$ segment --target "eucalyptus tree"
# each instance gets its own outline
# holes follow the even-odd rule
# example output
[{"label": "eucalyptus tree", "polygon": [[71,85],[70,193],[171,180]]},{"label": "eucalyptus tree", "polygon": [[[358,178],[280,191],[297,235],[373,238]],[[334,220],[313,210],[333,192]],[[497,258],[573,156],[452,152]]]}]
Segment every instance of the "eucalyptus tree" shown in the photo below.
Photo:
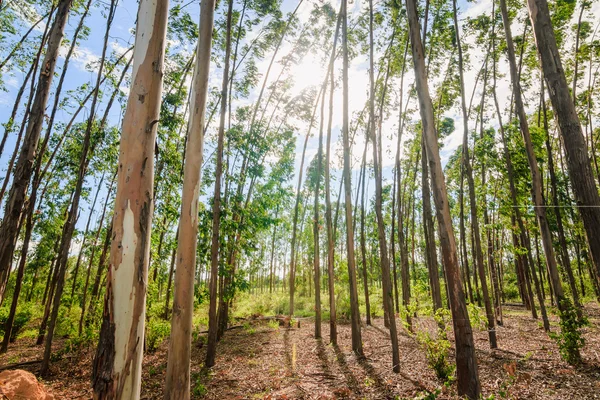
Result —
[{"label": "eucalyptus tree", "polygon": [[217,284],[219,264],[219,253],[220,243],[219,236],[221,205],[221,185],[223,165],[223,154],[225,130],[225,123],[227,99],[231,45],[231,25],[233,5],[233,0],[229,0],[227,15],[227,26],[226,51],[224,63],[223,82],[221,99],[220,121],[218,131],[218,139],[216,159],[215,180],[213,203],[213,216],[212,231],[211,254],[211,272],[210,285],[209,328],[205,366],[210,367],[214,366],[216,352],[218,323],[217,318]]},{"label": "eucalyptus tree", "polygon": [[463,152],[463,163],[467,178],[469,189],[469,198],[471,214],[471,225],[473,230],[475,258],[481,284],[483,297],[488,325],[488,329],[489,343],[491,348],[497,348],[497,342],[495,328],[494,314],[490,299],[487,282],[482,250],[480,229],[476,203],[475,184],[473,176],[473,170],[470,158],[468,138],[469,133],[468,116],[466,102],[464,75],[463,53],[460,36],[460,28],[458,24],[458,12],[456,4],[456,0],[453,0],[455,36],[458,53],[458,69],[460,81],[461,105],[464,129],[462,150]]},{"label": "eucalyptus tree", "polygon": [[159,116],[162,88],[163,66],[168,8],[168,0],[155,1],[142,0],[139,5],[131,89],[124,118],[120,145],[119,166],[112,230],[111,257],[108,272],[100,338],[94,362],[92,379],[95,398],[139,398],[141,387],[141,368],[143,349],[140,344],[144,336],[147,271],[150,247],[154,168],[152,161],[154,154],[156,133]]},{"label": "eucalyptus tree", "polygon": [[[214,15],[214,1],[205,1],[201,3],[198,40],[196,54],[196,63],[189,109],[190,113],[188,124],[183,177],[183,191],[177,240],[174,299],[171,332],[165,389],[165,399],[184,399],[190,397],[190,368],[192,323],[194,298],[194,278],[196,266],[199,192],[200,178],[203,156],[205,112],[206,107]],[[225,72],[223,81],[227,83],[228,76]],[[222,98],[226,99],[227,93],[225,89]],[[222,101],[222,112],[227,102]],[[211,307],[213,299],[211,295]]]},{"label": "eucalyptus tree", "polygon": [[56,14],[49,33],[47,49],[43,59],[35,94],[28,117],[26,132],[13,175],[13,182],[5,208],[3,219],[0,228],[0,302],[3,298],[18,233],[19,222],[25,199],[27,188],[31,176],[38,143],[44,120],[45,110],[49,95],[60,48],[67,20],[72,4],[72,0],[62,0],[58,2]]},{"label": "eucalyptus tree", "polygon": [[358,356],[363,357],[363,351],[360,326],[360,314],[359,310],[354,247],[354,230],[352,214],[352,191],[350,159],[349,116],[349,100],[348,77],[349,60],[348,39],[348,23],[347,0],[342,0],[341,10],[342,20],[342,50],[343,60],[342,85],[343,113],[342,117],[343,121],[342,127],[343,143],[343,160],[344,192],[346,235],[347,263],[349,282],[351,317],[352,347],[353,350]]},{"label": "eucalyptus tree", "polygon": [[[516,111],[519,118],[521,134],[525,143],[525,148],[531,173],[532,183],[532,198],[535,208],[535,212],[540,230],[548,271],[551,278],[553,291],[557,298],[557,304],[560,310],[564,312],[571,307],[565,297],[559,275],[552,240],[550,229],[547,217],[545,203],[543,197],[542,178],[534,151],[527,118],[523,103],[521,86],[517,74],[517,67],[507,7],[505,0],[501,0],[500,3],[507,45],[511,79],[513,86],[513,95],[516,105]],[[537,275],[533,269],[533,262],[531,266],[534,283],[537,279]],[[540,303],[544,301],[540,296]]]},{"label": "eucalyptus tree", "polygon": [[593,261],[596,267],[597,277],[600,277],[600,196],[594,180],[590,159],[577,112],[567,84],[548,7],[547,0],[527,0],[528,8],[531,21],[534,31],[534,36],[544,77],[549,90],[549,95],[554,109],[558,127],[564,144],[569,174],[587,237]]},{"label": "eucalyptus tree", "polygon": [[[393,302],[392,285],[390,277],[390,269],[387,244],[387,238],[385,232],[382,207],[382,181],[380,144],[381,140],[381,130],[376,133],[375,120],[375,111],[374,107],[375,97],[374,67],[373,52],[373,23],[374,13],[372,0],[369,1],[369,33],[370,63],[369,76],[370,82],[369,109],[370,121],[368,130],[368,134],[372,141],[376,191],[375,189],[375,208],[377,219],[377,229],[380,253],[380,261],[382,276],[384,309],[387,313],[392,346],[393,360],[393,372],[400,372],[400,362],[398,344],[398,339]],[[383,101],[385,95],[382,95],[382,103]]]},{"label": "eucalyptus tree", "polygon": [[476,360],[473,334],[466,306],[459,270],[456,245],[451,219],[447,192],[441,165],[436,130],[434,124],[433,106],[429,94],[422,43],[420,35],[420,26],[417,11],[417,2],[413,0],[407,0],[406,5],[417,92],[419,100],[422,125],[430,171],[439,227],[440,240],[449,288],[450,302],[453,320],[456,348],[456,359],[458,383],[458,394],[473,399],[479,398],[481,393]]}]

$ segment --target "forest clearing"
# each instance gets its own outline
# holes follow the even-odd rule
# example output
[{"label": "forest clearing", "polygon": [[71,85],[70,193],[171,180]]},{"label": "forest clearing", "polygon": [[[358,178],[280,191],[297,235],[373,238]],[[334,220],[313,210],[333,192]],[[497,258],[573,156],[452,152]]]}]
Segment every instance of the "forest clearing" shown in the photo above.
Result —
[{"label": "forest clearing", "polygon": [[27,0],[0,0],[0,397],[11,399],[320,399],[593,399],[600,394],[600,0]]}]

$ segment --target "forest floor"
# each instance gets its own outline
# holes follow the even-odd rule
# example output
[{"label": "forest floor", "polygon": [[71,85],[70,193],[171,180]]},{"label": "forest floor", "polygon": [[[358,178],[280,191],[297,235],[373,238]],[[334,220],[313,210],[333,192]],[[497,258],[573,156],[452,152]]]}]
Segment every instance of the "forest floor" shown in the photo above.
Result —
[{"label": "forest floor", "polygon": [[[381,318],[376,318],[371,326],[363,326],[362,337],[366,359],[358,360],[351,350],[350,324],[338,324],[338,346],[329,345],[329,321],[323,323],[323,340],[313,339],[314,323],[303,319],[300,328],[281,328],[262,322],[251,323],[227,332],[218,347],[217,365],[209,371],[202,368],[206,348],[194,344],[192,355],[192,399],[353,399],[456,398],[456,384],[443,385],[427,364],[425,353],[414,337],[401,328],[399,335],[401,370],[399,374],[392,373],[389,335]],[[503,326],[497,328],[499,349],[490,351],[486,330],[475,329],[475,335],[480,378],[485,398],[536,399],[585,399],[600,398],[600,307],[595,303],[585,306],[591,324],[584,329],[586,344],[582,352],[583,363],[575,369],[561,360],[556,344],[523,307],[505,307]],[[67,353],[52,365],[52,376],[44,382],[57,399],[92,399],[90,384],[91,364],[94,350],[91,346],[74,354]],[[161,399],[166,369],[168,342],[164,342],[157,351],[144,355],[142,399]],[[0,365],[40,359],[44,348],[27,339],[21,339],[11,347],[8,353],[0,356]],[[417,329],[435,332],[436,324],[430,317],[416,320]],[[38,363],[23,367],[37,374]],[[552,329],[558,331],[557,318],[552,316]],[[56,350],[60,351],[63,341],[56,340]],[[451,348],[449,360],[454,363],[454,354]]]}]

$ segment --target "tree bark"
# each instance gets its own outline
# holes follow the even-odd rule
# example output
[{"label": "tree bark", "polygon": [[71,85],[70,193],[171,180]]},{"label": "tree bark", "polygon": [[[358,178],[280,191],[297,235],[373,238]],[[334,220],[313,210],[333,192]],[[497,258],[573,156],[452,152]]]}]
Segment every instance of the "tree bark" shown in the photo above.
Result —
[{"label": "tree bark", "polygon": [[[217,283],[219,256],[219,248],[220,244],[219,240],[221,205],[221,179],[222,179],[225,118],[227,98],[229,68],[231,47],[231,27],[233,0],[229,0],[227,17],[226,50],[223,76],[221,109],[216,158],[215,187],[213,205],[213,212],[211,254],[211,270],[210,293],[209,322],[209,328],[207,350],[205,365],[210,368],[215,364],[216,348],[218,333],[217,308]],[[222,289],[220,294],[222,303],[225,298],[225,294]],[[226,320],[221,322],[226,324]]]},{"label": "tree bark", "polygon": [[466,172],[469,189],[469,198],[471,214],[471,224],[473,232],[475,258],[479,274],[486,313],[490,348],[494,349],[497,348],[494,314],[489,295],[482,250],[478,215],[476,202],[475,185],[469,151],[468,134],[469,134],[467,109],[466,107],[463,57],[462,48],[460,37],[460,28],[458,22],[458,13],[456,4],[456,0],[453,0],[455,36],[458,53],[458,63],[463,121],[464,130],[463,137],[463,162]]},{"label": "tree bark", "polygon": [[437,134],[435,130],[433,108],[428,87],[422,42],[420,36],[420,28],[417,11],[417,5],[415,0],[406,0],[406,4],[417,91],[429,166],[432,179],[433,192],[438,219],[441,247],[449,285],[450,301],[454,327],[456,350],[456,358],[458,385],[458,394],[473,399],[480,398],[481,392],[476,361],[473,334],[467,310],[459,271],[456,244],[453,231],[446,187],[440,159]]},{"label": "tree bark", "polygon": [[393,371],[397,373],[400,372],[400,361],[398,343],[398,337],[393,302],[392,285],[390,277],[390,263],[388,254],[387,241],[384,224],[382,205],[382,175],[380,167],[381,161],[380,159],[379,144],[381,140],[375,126],[375,115],[374,111],[375,93],[374,71],[373,20],[374,11],[373,6],[373,0],[369,0],[369,12],[370,66],[369,74],[370,80],[370,125],[368,131],[372,141],[376,189],[375,192],[375,209],[377,221],[377,229],[380,252],[380,263],[382,275],[383,293],[383,300],[384,310],[387,311],[392,348],[393,365]]},{"label": "tree bark", "polygon": [[343,96],[343,123],[342,127],[343,143],[343,152],[344,164],[343,168],[345,196],[346,234],[347,262],[349,281],[351,316],[352,349],[359,357],[363,357],[363,349],[362,345],[358,299],[354,243],[354,227],[352,222],[351,177],[349,127],[349,101],[348,78],[349,58],[348,53],[347,0],[342,0],[341,10],[342,18],[342,41],[343,63]]},{"label": "tree bark", "polygon": [[92,381],[95,399],[135,399],[140,397],[147,280],[153,207],[154,155],[157,126],[160,110],[168,12],[168,0],[151,1],[141,0],[138,13],[131,89],[123,122],[120,146],[118,179],[113,220],[111,253],[99,343],[93,365]]},{"label": "tree bark", "polygon": [[[204,130],[210,60],[215,2],[210,0],[201,3],[198,42],[192,92],[189,102],[190,115],[188,120],[187,137],[183,170],[183,185],[180,220],[177,232],[177,240],[175,276],[175,285],[173,297],[173,309],[164,399],[184,399],[190,397],[190,369],[192,321],[194,306],[194,277],[196,266],[198,227],[198,207],[201,170],[203,158]],[[224,124],[224,111],[227,104],[227,76],[225,72],[224,83],[225,89],[222,93],[221,114],[221,123]],[[216,300],[211,291],[211,303]],[[227,72],[229,64],[227,59],[225,66]],[[229,39],[230,29],[227,34]]]}]

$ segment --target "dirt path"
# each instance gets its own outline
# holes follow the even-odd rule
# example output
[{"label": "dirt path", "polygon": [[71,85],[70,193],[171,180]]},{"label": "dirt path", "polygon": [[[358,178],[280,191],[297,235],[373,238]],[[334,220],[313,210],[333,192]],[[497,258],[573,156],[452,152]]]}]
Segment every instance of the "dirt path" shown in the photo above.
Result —
[{"label": "dirt path", "polygon": [[[217,365],[209,372],[201,368],[205,353],[205,348],[194,346],[192,357],[192,399],[379,399],[412,398],[434,392],[437,398],[455,398],[455,384],[444,387],[427,364],[425,354],[414,338],[402,329],[399,338],[401,357],[401,372],[395,375],[391,370],[391,348],[388,334],[381,319],[374,319],[374,326],[363,327],[363,340],[366,359],[358,360],[351,350],[350,325],[339,325],[339,346],[330,345],[328,323],[323,323],[323,340],[313,339],[314,324],[303,321],[300,329],[275,328],[263,323],[251,325],[227,332],[218,349]],[[587,399],[600,398],[600,309],[596,306],[587,310],[592,324],[585,329],[586,346],[583,352],[584,364],[576,369],[561,361],[554,341],[547,336],[536,321],[531,319],[521,308],[505,309],[505,325],[497,328],[499,349],[492,352],[488,347],[487,332],[476,330],[475,335],[480,376],[485,397],[494,394],[496,398],[551,399]],[[64,359],[53,364],[53,378],[46,383],[59,399],[92,398],[89,383],[93,348],[81,352],[78,357]],[[168,343],[163,343],[159,350],[144,357],[142,399],[161,399],[166,366]],[[43,349],[21,340],[9,353],[0,357],[0,365],[18,360],[23,361],[40,357]],[[418,328],[435,330],[435,323],[430,319],[419,319]],[[29,368],[36,373],[36,365]],[[556,330],[556,318],[552,330]]]}]

